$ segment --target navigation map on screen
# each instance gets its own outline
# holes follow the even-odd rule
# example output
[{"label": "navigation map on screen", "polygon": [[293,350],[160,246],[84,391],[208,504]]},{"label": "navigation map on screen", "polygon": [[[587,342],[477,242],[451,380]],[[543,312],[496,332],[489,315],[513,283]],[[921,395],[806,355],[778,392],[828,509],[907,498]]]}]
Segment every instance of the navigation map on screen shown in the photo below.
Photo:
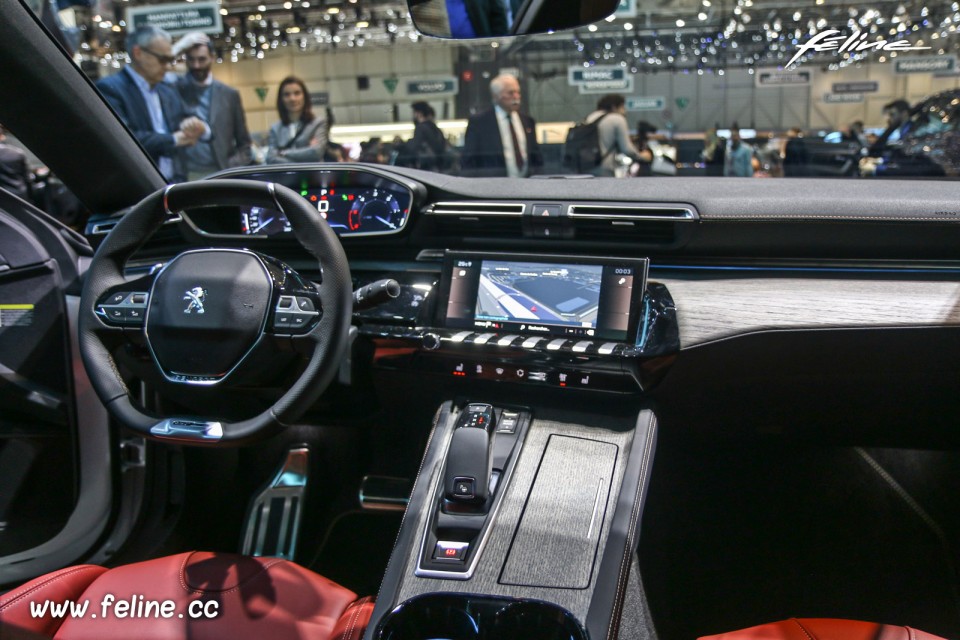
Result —
[{"label": "navigation map on screen", "polygon": [[484,260],[481,269],[475,318],[479,320],[491,320],[540,323],[591,328],[595,328],[597,323],[603,267],[599,265],[566,265]]}]

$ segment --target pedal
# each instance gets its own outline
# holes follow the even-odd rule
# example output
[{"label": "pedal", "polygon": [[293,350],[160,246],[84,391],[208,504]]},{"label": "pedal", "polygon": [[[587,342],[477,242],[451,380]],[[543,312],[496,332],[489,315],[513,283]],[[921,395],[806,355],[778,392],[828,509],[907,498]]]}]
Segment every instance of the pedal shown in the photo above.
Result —
[{"label": "pedal", "polygon": [[304,447],[290,449],[284,462],[271,482],[253,501],[249,509],[241,545],[241,553],[245,555],[276,557],[293,560],[295,555],[305,489],[308,478],[308,449]]},{"label": "pedal", "polygon": [[368,475],[363,477],[359,492],[359,501],[362,508],[367,510],[388,511],[404,511],[408,503],[412,487],[409,479],[383,476]]}]

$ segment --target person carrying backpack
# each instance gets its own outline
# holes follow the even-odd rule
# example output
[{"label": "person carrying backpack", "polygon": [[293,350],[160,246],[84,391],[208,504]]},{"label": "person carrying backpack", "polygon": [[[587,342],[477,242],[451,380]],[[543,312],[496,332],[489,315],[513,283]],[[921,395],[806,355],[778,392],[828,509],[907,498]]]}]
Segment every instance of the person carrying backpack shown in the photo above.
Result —
[{"label": "person carrying backpack", "polygon": [[435,111],[429,103],[421,101],[411,104],[415,124],[414,135],[412,139],[406,143],[400,151],[396,164],[403,166],[410,166],[430,171],[447,172],[451,170],[455,162],[455,154],[446,138],[435,122]]},{"label": "person carrying backpack", "polygon": [[564,152],[564,165],[575,172],[611,177],[616,175],[617,154],[625,155],[635,162],[647,161],[641,153],[630,140],[629,127],[626,117],[626,102],[624,96],[619,94],[608,94],[601,97],[597,104],[597,110],[588,115],[583,122],[572,128],[568,134]]}]

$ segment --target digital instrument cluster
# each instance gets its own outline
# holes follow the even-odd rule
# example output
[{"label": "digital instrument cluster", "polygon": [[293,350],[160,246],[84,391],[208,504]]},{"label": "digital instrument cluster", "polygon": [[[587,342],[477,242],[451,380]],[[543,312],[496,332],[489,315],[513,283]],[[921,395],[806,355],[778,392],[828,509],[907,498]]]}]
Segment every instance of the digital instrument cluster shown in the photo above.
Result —
[{"label": "digital instrument cluster", "polygon": [[[334,231],[340,235],[396,232],[403,228],[409,215],[410,198],[406,192],[382,187],[365,188],[341,187],[331,184],[323,187],[302,189],[299,193],[313,205]],[[282,212],[260,207],[250,206],[241,208],[241,232],[246,235],[274,236],[292,232],[291,224]]]}]

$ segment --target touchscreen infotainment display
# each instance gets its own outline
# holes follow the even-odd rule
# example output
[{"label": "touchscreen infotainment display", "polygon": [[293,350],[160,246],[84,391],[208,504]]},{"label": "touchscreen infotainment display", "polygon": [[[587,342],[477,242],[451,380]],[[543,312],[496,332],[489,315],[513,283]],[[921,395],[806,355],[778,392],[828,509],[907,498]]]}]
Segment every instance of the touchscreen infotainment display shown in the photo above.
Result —
[{"label": "touchscreen infotainment display", "polygon": [[646,260],[609,260],[542,257],[451,254],[448,258],[445,285],[449,285],[446,309],[446,326],[498,331],[618,340],[625,341],[631,328],[637,293],[643,290],[646,271]]}]

